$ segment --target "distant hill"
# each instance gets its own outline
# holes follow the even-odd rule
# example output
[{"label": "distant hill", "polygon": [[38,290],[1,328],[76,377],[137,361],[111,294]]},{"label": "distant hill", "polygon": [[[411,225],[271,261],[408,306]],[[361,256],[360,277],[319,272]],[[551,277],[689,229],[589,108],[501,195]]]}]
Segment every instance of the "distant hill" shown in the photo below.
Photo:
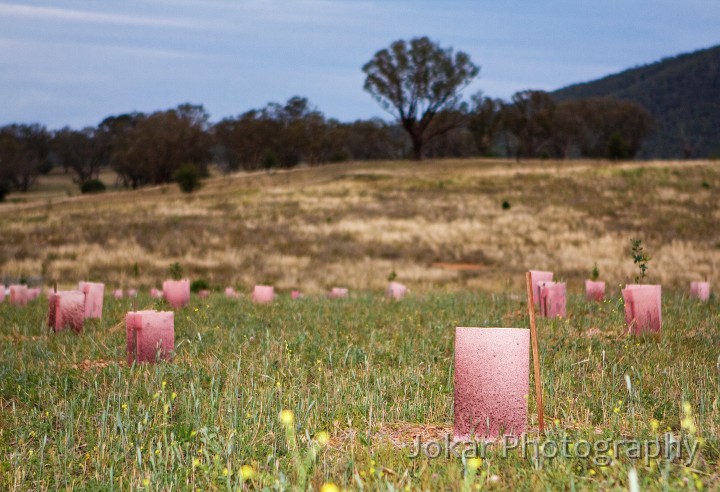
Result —
[{"label": "distant hill", "polygon": [[703,157],[720,156],[720,45],[714,47],[672,57],[647,65],[631,69],[593,81],[568,86],[551,93],[558,101],[594,97],[608,97],[633,101],[641,104],[652,114],[656,126],[654,132],[647,140],[641,154],[645,157]]}]

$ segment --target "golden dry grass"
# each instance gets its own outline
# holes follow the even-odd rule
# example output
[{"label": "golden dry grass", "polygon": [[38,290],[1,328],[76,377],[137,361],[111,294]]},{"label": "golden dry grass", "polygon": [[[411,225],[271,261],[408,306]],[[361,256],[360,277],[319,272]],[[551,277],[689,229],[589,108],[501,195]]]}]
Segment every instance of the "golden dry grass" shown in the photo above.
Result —
[{"label": "golden dry grass", "polygon": [[[7,278],[42,275],[46,283],[72,283],[81,278],[105,281],[114,286],[158,286],[172,262],[179,262],[188,276],[208,279],[214,286],[235,285],[245,290],[255,283],[272,283],[281,289],[299,288],[308,292],[322,291],[336,284],[356,289],[382,289],[391,271],[413,290],[475,288],[494,292],[514,285],[523,277],[517,274],[530,268],[549,269],[578,287],[596,262],[603,278],[615,285],[632,279],[636,272],[629,255],[630,238],[641,238],[651,257],[649,280],[684,289],[690,280],[706,278],[716,285],[720,279],[720,165],[717,161],[616,163],[585,161],[442,160],[422,163],[398,162],[351,163],[273,173],[243,173],[209,179],[201,191],[191,196],[181,194],[174,185],[80,197],[49,195],[41,187],[24,201],[0,205],[0,274]],[[449,269],[436,263],[474,264],[475,269]],[[57,177],[52,177],[52,189],[62,189]],[[502,209],[503,200],[510,202],[510,210]]]}]

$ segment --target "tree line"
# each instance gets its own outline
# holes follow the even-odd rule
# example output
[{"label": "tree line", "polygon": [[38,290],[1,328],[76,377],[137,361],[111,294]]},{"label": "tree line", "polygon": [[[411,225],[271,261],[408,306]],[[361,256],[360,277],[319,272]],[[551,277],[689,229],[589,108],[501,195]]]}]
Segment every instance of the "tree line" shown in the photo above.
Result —
[{"label": "tree line", "polygon": [[28,191],[39,175],[57,167],[72,175],[79,186],[97,179],[102,168],[115,170],[119,185],[132,188],[171,182],[180,168],[194,167],[202,176],[212,162],[225,171],[270,169],[356,160],[493,156],[513,158],[574,158],[581,157],[627,159],[637,156],[653,125],[648,112],[637,103],[601,98],[556,102],[549,93],[533,90],[520,91],[508,101],[486,97],[479,93],[464,101],[459,94],[480,71],[466,54],[441,47],[424,37],[398,42],[378,52],[362,69],[366,74],[365,88],[395,119],[394,123],[377,118],[344,123],[327,117],[304,97],[293,97],[284,103],[273,103],[212,124],[203,106],[190,104],[148,114],[136,112],[107,117],[94,128],[49,130],[41,124],[13,124],[0,128],[0,198],[9,190]]}]

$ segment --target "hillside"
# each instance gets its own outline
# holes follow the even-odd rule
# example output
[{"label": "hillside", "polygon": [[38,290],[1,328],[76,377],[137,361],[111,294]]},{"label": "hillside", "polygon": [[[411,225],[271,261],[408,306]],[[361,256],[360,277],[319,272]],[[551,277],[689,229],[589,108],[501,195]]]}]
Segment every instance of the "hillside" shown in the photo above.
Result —
[{"label": "hillside", "polygon": [[271,173],[240,173],[208,180],[200,191],[187,197],[174,185],[77,197],[55,197],[41,193],[34,202],[0,204],[0,229],[4,235],[0,252],[0,273],[9,278],[44,274],[46,284],[87,278],[125,287],[159,286],[171,263],[179,262],[187,276],[206,279],[217,289],[231,284],[245,293],[255,283],[272,283],[282,290],[296,289],[318,293],[338,284],[356,290],[383,289],[392,271],[415,292],[440,288],[502,291],[511,280],[521,282],[526,268],[551,269],[577,289],[597,261],[602,277],[615,285],[632,279],[636,272],[629,255],[630,238],[641,237],[651,256],[650,278],[668,287],[686,287],[690,280],[706,277],[717,284],[720,258],[717,235],[719,215],[713,196],[720,187],[720,165],[710,161],[609,163],[589,161],[516,161],[471,159],[427,161],[421,165],[404,161],[340,164]]},{"label": "hillside", "polygon": [[633,101],[644,105],[655,119],[656,127],[652,136],[648,139],[642,152],[645,157],[675,158],[680,157],[690,158],[720,156],[720,46],[709,48],[669,58],[647,65],[634,68],[593,81],[568,86],[552,93],[557,100],[565,100],[596,97],[608,97]]}]

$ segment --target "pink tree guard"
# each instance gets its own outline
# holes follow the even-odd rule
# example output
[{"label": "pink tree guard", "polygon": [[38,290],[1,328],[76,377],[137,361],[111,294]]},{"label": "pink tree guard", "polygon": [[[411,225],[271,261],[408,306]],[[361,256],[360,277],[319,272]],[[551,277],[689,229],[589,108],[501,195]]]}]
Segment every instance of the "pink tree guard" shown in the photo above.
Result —
[{"label": "pink tree guard", "polygon": [[49,300],[48,325],[55,332],[65,330],[68,326],[77,333],[82,332],[85,315],[85,294],[80,291],[59,291],[50,295]]},{"label": "pink tree guard", "polygon": [[548,318],[557,317],[566,317],[566,284],[554,282],[539,282],[540,294],[540,315]]},{"label": "pink tree guard", "polygon": [[41,290],[38,286],[34,288],[28,288],[27,291],[27,299],[28,301],[32,301],[40,297]]},{"label": "pink tree guard", "polygon": [[205,289],[201,289],[203,290],[198,291],[198,296],[203,299],[208,298],[210,294],[210,290]]},{"label": "pink tree guard", "polygon": [[231,287],[226,287],[225,290],[225,296],[229,298],[237,299],[239,298],[239,294]]},{"label": "pink tree guard", "polygon": [[530,270],[531,278],[533,289],[533,298],[536,309],[540,304],[540,297],[539,282],[549,281],[553,281],[553,272],[543,271],[538,271]]},{"label": "pink tree guard", "polygon": [[136,363],[156,362],[160,360],[171,360],[174,347],[174,312],[160,312],[152,310],[144,311],[130,312],[126,314],[126,334],[127,360],[129,365]]},{"label": "pink tree guard", "polygon": [[690,296],[699,300],[705,302],[709,301],[710,293],[710,286],[709,282],[693,281],[690,286]]},{"label": "pink tree guard", "polygon": [[651,333],[660,334],[662,323],[661,306],[661,285],[648,285],[628,284],[622,291],[624,301],[625,321],[631,335],[636,335],[644,333]]},{"label": "pink tree guard", "polygon": [[303,296],[301,292],[297,290],[293,290],[292,292],[291,290],[291,298],[294,299],[298,299],[303,297]]},{"label": "pink tree guard", "polygon": [[28,300],[27,289],[27,285],[10,285],[9,290],[9,300],[10,304],[19,306],[23,306],[27,304]]},{"label": "pink tree guard", "polygon": [[122,299],[123,297],[123,290],[121,289],[115,289],[113,292],[113,297],[116,299]]},{"label": "pink tree guard", "polygon": [[252,301],[256,303],[271,303],[274,299],[274,286],[259,285],[255,285],[252,294]]},{"label": "pink tree guard", "polygon": [[406,286],[400,283],[396,282],[390,282],[386,290],[386,298],[398,300],[402,299],[407,294],[408,290]]},{"label": "pink tree guard", "polygon": [[163,295],[167,302],[175,309],[183,307],[189,303],[190,297],[190,283],[188,279],[184,279],[182,280],[167,280],[163,282]]},{"label": "pink tree guard", "polygon": [[137,297],[138,292],[137,289],[133,288],[129,288],[127,292],[128,297],[133,297],[133,298]]},{"label": "pink tree guard", "polygon": [[454,389],[454,440],[467,441],[473,438],[495,439],[502,435],[519,435],[526,431],[527,411],[527,400],[529,392],[529,363],[530,333],[529,329],[509,328],[474,328],[456,327]]},{"label": "pink tree guard", "polygon": [[328,294],[329,299],[347,298],[349,295],[349,291],[347,288],[333,287]]},{"label": "pink tree guard", "polygon": [[150,294],[151,298],[161,298],[164,296],[163,295],[162,291],[154,287],[150,289]]},{"label": "pink tree guard", "polygon": [[102,318],[104,287],[104,283],[95,283],[80,281],[77,289],[84,293],[85,297],[85,301],[84,314],[85,318]]},{"label": "pink tree guard", "polygon": [[0,284],[0,302],[3,302],[5,298],[5,286],[2,284]]},{"label": "pink tree guard", "polygon": [[585,280],[585,293],[587,301],[595,301],[600,302],[604,301],[606,285],[604,281],[599,281]]}]

